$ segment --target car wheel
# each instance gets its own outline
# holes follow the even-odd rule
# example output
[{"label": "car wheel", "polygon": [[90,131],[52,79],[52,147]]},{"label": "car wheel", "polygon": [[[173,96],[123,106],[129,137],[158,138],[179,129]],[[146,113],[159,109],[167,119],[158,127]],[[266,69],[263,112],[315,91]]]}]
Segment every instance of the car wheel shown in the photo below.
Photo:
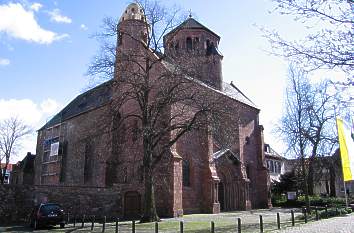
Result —
[{"label": "car wheel", "polygon": [[60,228],[64,228],[65,227],[65,223],[61,223],[60,226]]}]

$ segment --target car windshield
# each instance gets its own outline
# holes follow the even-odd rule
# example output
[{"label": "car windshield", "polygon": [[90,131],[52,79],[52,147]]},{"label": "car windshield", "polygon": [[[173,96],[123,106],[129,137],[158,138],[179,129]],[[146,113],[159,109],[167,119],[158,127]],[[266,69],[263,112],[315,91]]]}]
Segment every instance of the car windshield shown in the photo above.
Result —
[{"label": "car windshield", "polygon": [[41,207],[41,213],[46,214],[48,214],[52,212],[59,212],[61,208],[59,205],[53,204],[49,204],[51,205],[45,205]]}]

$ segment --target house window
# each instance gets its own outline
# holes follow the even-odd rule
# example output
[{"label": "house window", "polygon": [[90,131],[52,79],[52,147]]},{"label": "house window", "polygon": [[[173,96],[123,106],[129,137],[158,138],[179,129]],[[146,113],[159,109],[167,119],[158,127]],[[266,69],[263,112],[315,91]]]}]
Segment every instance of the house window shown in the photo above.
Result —
[{"label": "house window", "polygon": [[190,165],[189,161],[185,160],[183,160],[182,165],[182,171],[183,181],[182,179],[183,186],[185,186],[189,187],[190,185]]}]

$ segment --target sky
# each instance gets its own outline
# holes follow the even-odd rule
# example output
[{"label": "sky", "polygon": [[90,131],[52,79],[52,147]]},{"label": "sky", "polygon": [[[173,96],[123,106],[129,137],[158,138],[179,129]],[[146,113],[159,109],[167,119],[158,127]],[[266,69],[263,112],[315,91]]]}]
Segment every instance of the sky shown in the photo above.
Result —
[{"label": "sky", "polygon": [[[34,0],[18,0],[8,1],[0,0],[0,121],[14,115],[36,130],[42,126],[68,103],[89,86],[89,79],[85,74],[90,62],[99,49],[99,43],[91,36],[100,30],[100,26],[104,17],[111,16],[118,20],[130,1],[122,0],[58,0],[54,1]],[[260,124],[264,125],[265,142],[270,144],[274,149],[280,153],[284,152],[285,148],[279,138],[272,132],[282,113],[284,91],[286,80],[288,63],[280,57],[276,57],[269,54],[270,46],[267,40],[263,38],[259,26],[277,30],[287,38],[295,39],[304,34],[304,28],[290,18],[269,12],[275,7],[270,0],[237,1],[233,0],[212,1],[208,0],[162,0],[161,4],[171,7],[175,4],[183,10],[192,12],[192,16],[221,37],[219,49],[223,55],[223,77],[226,82],[232,82],[260,108]],[[13,162],[23,158],[27,151],[35,153],[36,141],[36,131],[23,140],[22,146]]]}]

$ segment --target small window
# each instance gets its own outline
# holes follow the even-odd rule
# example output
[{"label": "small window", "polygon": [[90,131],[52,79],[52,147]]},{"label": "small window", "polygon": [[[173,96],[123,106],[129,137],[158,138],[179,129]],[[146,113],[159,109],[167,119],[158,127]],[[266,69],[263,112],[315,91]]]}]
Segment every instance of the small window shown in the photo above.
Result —
[{"label": "small window", "polygon": [[190,50],[188,51],[192,50],[193,46],[192,43],[192,39],[189,37],[187,37],[186,42],[186,46],[187,50]]},{"label": "small window", "polygon": [[189,187],[190,185],[190,165],[189,161],[185,160],[183,160],[182,163],[182,174],[183,178],[182,182],[183,186],[185,186]]},{"label": "small window", "polygon": [[133,8],[130,10],[134,13],[135,12],[135,8]]},{"label": "small window", "polygon": [[123,34],[122,32],[119,32],[118,37],[118,45],[122,45],[123,43],[122,44],[123,40],[122,42]]},{"label": "small window", "polygon": [[175,50],[178,51],[179,47],[179,42],[177,41],[175,45]]},{"label": "small window", "polygon": [[248,179],[250,179],[250,165],[246,165],[246,174]]}]

